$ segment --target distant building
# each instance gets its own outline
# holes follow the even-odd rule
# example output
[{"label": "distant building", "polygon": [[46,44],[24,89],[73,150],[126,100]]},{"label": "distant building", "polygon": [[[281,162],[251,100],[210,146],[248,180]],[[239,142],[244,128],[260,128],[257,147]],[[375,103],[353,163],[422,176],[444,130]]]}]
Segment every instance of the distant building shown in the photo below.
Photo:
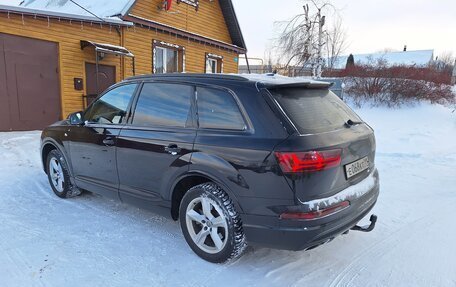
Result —
[{"label": "distant building", "polygon": [[[425,67],[432,63],[434,56],[434,50],[417,50],[415,51],[410,51],[388,52],[375,53],[367,54],[353,54],[354,58],[355,64],[366,64],[372,61],[385,60],[389,65],[418,66]],[[345,69],[347,61],[348,55],[346,56],[341,56],[336,58],[334,69]]]}]

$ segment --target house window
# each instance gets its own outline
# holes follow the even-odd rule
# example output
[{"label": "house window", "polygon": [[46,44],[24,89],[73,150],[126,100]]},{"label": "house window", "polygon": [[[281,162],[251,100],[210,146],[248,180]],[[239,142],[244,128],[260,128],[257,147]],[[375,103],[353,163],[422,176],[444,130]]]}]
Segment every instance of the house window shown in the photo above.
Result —
[{"label": "house window", "polygon": [[208,73],[223,73],[223,58],[224,57],[213,54],[208,53],[206,54],[205,67],[205,72]]},{"label": "house window", "polygon": [[185,72],[185,48],[181,46],[154,40],[153,45],[153,73],[159,73],[157,74],[166,73],[170,73]]},{"label": "house window", "polygon": [[177,2],[178,4],[183,3],[190,5],[194,7],[197,11],[199,7],[199,0],[177,0]]}]

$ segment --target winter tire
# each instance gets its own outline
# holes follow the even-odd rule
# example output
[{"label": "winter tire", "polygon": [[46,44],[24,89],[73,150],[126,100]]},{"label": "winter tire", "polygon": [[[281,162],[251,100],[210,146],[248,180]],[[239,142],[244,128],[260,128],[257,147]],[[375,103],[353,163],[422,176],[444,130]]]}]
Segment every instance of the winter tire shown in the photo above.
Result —
[{"label": "winter tire", "polygon": [[240,217],[236,210],[232,201],[223,189],[213,183],[204,183],[190,189],[184,196],[181,203],[179,215],[182,231],[187,242],[192,249],[197,255],[206,260],[213,263],[222,263],[240,256],[244,250],[246,246],[245,238]]},{"label": "winter tire", "polygon": [[80,191],[71,184],[68,168],[67,164],[63,156],[60,151],[56,150],[52,150],[49,154],[46,161],[47,165],[46,168],[47,173],[49,182],[54,192],[58,197],[63,198],[67,198],[76,196],[80,194]]}]

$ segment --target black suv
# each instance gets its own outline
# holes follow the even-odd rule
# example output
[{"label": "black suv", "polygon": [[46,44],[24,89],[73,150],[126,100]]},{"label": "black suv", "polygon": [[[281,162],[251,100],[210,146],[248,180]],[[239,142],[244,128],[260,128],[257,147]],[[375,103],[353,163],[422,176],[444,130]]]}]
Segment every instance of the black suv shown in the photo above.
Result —
[{"label": "black suv", "polygon": [[63,198],[79,195],[83,189],[156,211],[179,221],[186,240],[195,253],[210,262],[222,262],[241,255],[247,244],[292,250],[310,249],[331,240],[336,236],[352,229],[371,230],[376,220],[367,228],[355,226],[373,207],[379,194],[379,176],[374,164],[375,142],[373,130],[366,124],[329,89],[330,84],[308,80],[297,80],[271,75],[258,76],[183,74],[136,76],[113,86],[100,96],[83,112],[74,113],[67,119],[45,129],[42,134],[41,157],[51,186],[56,195]]}]

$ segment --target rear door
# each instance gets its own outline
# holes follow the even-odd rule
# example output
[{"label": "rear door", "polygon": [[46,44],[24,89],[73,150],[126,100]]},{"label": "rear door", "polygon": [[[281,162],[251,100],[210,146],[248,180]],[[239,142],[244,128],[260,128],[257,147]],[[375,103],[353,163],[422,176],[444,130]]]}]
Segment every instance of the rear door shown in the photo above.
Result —
[{"label": "rear door", "polygon": [[[298,88],[279,88],[270,90],[274,99],[286,116],[296,128],[297,133],[291,136],[284,142],[276,147],[275,151],[282,154],[282,160],[288,161],[289,171],[284,173],[299,200],[303,202],[332,195],[353,184],[358,182],[367,177],[374,168],[375,152],[375,140],[373,130],[366,124],[341,100],[332,92],[326,89]],[[336,159],[338,156],[340,161],[334,167],[324,168],[325,163],[331,165],[331,158]],[[320,158],[320,166],[313,166],[312,160]],[[351,163],[357,163],[353,167]]]},{"label": "rear door", "polygon": [[134,107],[134,113],[130,123],[121,130],[117,143],[117,159],[120,184],[119,195],[123,201],[150,208],[154,203],[158,203],[167,198],[168,186],[173,178],[187,171],[196,135],[193,104],[195,92],[195,86],[173,83],[147,82],[144,83]]}]

